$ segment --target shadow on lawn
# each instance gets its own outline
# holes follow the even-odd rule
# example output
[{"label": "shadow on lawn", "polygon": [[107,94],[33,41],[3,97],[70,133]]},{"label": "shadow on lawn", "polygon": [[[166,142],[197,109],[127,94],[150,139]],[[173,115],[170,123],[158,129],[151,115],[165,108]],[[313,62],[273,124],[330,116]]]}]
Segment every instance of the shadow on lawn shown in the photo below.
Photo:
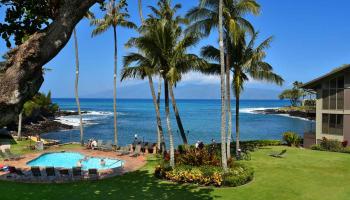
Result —
[{"label": "shadow on lawn", "polygon": [[25,184],[4,182],[0,182],[0,192],[2,195],[2,200],[9,199],[17,199],[17,197],[23,200],[26,199],[47,199],[51,200],[58,199],[81,199],[85,200],[92,199],[99,199],[103,200],[112,199],[192,199],[208,200],[216,198],[216,197],[211,196],[212,188],[200,188],[193,185],[181,184],[183,185],[168,182],[160,181],[147,171],[143,170],[129,173],[122,176],[104,180],[63,184]]}]

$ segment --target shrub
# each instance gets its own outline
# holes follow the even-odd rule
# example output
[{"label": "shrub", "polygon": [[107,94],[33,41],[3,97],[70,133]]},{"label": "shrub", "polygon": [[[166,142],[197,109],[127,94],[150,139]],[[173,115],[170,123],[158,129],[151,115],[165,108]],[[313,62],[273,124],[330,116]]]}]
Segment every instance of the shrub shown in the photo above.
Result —
[{"label": "shrub", "polygon": [[175,158],[177,164],[182,164],[194,166],[201,166],[205,165],[216,166],[220,166],[220,160],[215,152],[214,154],[205,148],[201,149],[188,149],[184,152],[186,153],[178,154]]},{"label": "shrub", "polygon": [[289,146],[299,146],[301,141],[301,137],[296,133],[292,132],[285,132],[283,135],[283,139],[287,144]]},{"label": "shrub", "polygon": [[242,185],[252,180],[254,174],[252,169],[247,167],[242,164],[236,164],[233,168],[229,168],[228,172],[224,173],[220,167],[214,166],[201,166],[197,167],[186,165],[179,165],[172,169],[166,165],[162,164],[156,167],[155,172],[155,176],[159,178],[165,179],[180,183],[192,183],[209,186],[207,185],[220,186],[224,185],[227,186],[237,186]]},{"label": "shrub", "polygon": [[[266,146],[278,146],[282,145],[282,142],[279,140],[249,140],[247,141],[240,141],[240,144],[241,148],[245,148],[250,150],[254,150],[256,148]],[[182,153],[184,152],[186,148],[189,149],[193,149],[195,148],[194,145],[187,146],[187,147],[184,145],[179,145],[178,148],[179,152]],[[213,145],[211,144],[207,144],[206,146],[205,144],[205,149],[207,149],[210,151],[214,150],[213,149]],[[216,153],[219,153],[220,151],[221,143],[218,143],[214,146],[216,146]],[[235,148],[235,142],[234,140],[231,144],[231,147]]]},{"label": "shrub", "polygon": [[345,139],[342,143],[342,145],[344,148],[347,147],[348,143],[347,139],[346,141]]},{"label": "shrub", "polygon": [[340,142],[336,140],[334,140],[328,139],[324,137],[321,141],[320,144],[318,144],[311,146],[312,151],[313,150],[326,151],[338,152],[345,153],[350,153],[350,147],[344,147],[344,142]]},{"label": "shrub", "polygon": [[328,138],[323,137],[320,143],[321,148],[325,149],[323,150],[331,151],[335,151],[335,152],[339,151],[343,148],[342,143],[336,140],[330,139],[326,139]]},{"label": "shrub", "polygon": [[243,185],[253,180],[254,174],[254,170],[251,168],[241,164],[237,164],[236,162],[236,167],[232,168],[230,168],[228,172],[223,175],[223,185],[227,186],[234,187],[238,186]]}]

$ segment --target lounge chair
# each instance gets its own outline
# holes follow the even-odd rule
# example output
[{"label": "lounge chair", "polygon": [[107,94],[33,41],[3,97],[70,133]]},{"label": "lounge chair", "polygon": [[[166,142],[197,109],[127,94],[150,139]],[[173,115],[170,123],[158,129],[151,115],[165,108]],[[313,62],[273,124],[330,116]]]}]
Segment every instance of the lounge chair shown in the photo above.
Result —
[{"label": "lounge chair", "polygon": [[69,176],[69,170],[67,169],[59,169],[59,173],[61,177],[65,177]]},{"label": "lounge chair", "polygon": [[101,150],[112,151],[113,149],[112,143],[114,143],[110,140],[109,140],[106,142],[107,143],[101,146]]},{"label": "lounge chair", "polygon": [[285,157],[287,150],[285,149],[280,152],[275,152],[268,154],[271,156],[277,158],[281,158]]},{"label": "lounge chair", "polygon": [[24,158],[19,155],[14,154],[9,150],[11,149],[5,149],[5,152],[4,152],[7,157],[11,160],[18,160],[22,158]]},{"label": "lounge chair", "polygon": [[47,177],[48,176],[55,176],[56,175],[55,172],[55,168],[53,167],[46,167],[45,169]]},{"label": "lounge chair", "polygon": [[41,173],[40,167],[31,167],[31,171],[33,176],[36,177],[41,177],[42,176]]},{"label": "lounge chair", "polygon": [[20,178],[21,179],[28,177],[26,176],[28,175],[24,174],[22,170],[13,166],[9,166],[8,169],[10,173],[10,174],[14,174],[18,177],[16,179]]},{"label": "lounge chair", "polygon": [[98,170],[94,168],[90,169],[88,169],[88,174],[90,179],[98,179]]},{"label": "lounge chair", "polygon": [[82,176],[82,172],[81,167],[73,167],[72,169],[73,173],[73,177],[77,177]]},{"label": "lounge chair", "polygon": [[136,145],[135,150],[131,156],[129,157],[135,157],[140,156],[141,150],[141,145]]},{"label": "lounge chair", "polygon": [[98,140],[97,143],[96,149],[101,149],[101,148],[103,145],[103,140]]},{"label": "lounge chair", "polygon": [[123,146],[125,147],[121,147],[120,150],[117,150],[118,155],[121,156],[130,154],[130,150],[128,146]]}]

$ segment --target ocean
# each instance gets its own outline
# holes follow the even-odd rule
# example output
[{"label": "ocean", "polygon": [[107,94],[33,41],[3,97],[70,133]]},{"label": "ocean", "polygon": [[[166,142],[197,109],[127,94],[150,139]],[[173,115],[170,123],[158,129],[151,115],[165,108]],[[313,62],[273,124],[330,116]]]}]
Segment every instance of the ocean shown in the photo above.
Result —
[{"label": "ocean", "polygon": [[[274,139],[281,139],[284,131],[293,131],[301,135],[305,132],[313,130],[316,122],[300,118],[283,115],[272,115],[258,114],[251,112],[254,110],[283,107],[289,105],[289,101],[277,100],[242,100],[240,104],[240,116],[241,140]],[[157,136],[156,121],[155,112],[152,100],[140,99],[117,99],[118,121],[118,139],[119,145],[124,145],[129,144],[133,141],[135,133],[141,141],[156,142]],[[184,128],[186,132],[189,143],[194,143],[199,140],[208,143],[213,139],[220,142],[220,100],[177,100],[177,102]],[[88,112],[83,115],[84,133],[84,140],[92,139],[113,140],[113,99],[81,99],[81,109]],[[80,137],[78,116],[66,116],[55,119],[58,121],[74,126],[74,129],[43,134],[42,138],[56,139],[62,142],[78,142]],[[74,99],[61,99],[57,98],[52,100],[59,105],[62,110],[72,110],[76,111],[76,104]],[[176,145],[181,144],[182,142],[173,113],[171,113],[171,124],[174,135],[174,141]],[[163,101],[161,105],[162,124],[166,139],[168,140]],[[235,103],[232,101],[233,136],[231,137],[235,138]]]}]

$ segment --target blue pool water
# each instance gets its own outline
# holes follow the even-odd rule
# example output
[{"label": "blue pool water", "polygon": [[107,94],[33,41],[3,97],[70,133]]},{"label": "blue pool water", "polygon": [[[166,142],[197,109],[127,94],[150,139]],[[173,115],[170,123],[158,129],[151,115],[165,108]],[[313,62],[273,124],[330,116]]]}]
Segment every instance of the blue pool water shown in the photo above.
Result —
[{"label": "blue pool water", "polygon": [[[27,165],[30,166],[37,166],[44,167],[49,166],[54,167],[71,168],[77,166],[77,162],[85,157],[81,154],[80,153],[70,152],[60,152],[58,153],[48,153],[44,154],[33,160],[28,162]],[[87,161],[82,161],[82,170],[86,170],[94,168],[99,169],[106,169],[115,168],[119,167],[123,165],[124,161],[115,159],[111,159],[105,158],[106,165],[101,167],[100,162],[101,158],[94,157],[90,157]]]}]

